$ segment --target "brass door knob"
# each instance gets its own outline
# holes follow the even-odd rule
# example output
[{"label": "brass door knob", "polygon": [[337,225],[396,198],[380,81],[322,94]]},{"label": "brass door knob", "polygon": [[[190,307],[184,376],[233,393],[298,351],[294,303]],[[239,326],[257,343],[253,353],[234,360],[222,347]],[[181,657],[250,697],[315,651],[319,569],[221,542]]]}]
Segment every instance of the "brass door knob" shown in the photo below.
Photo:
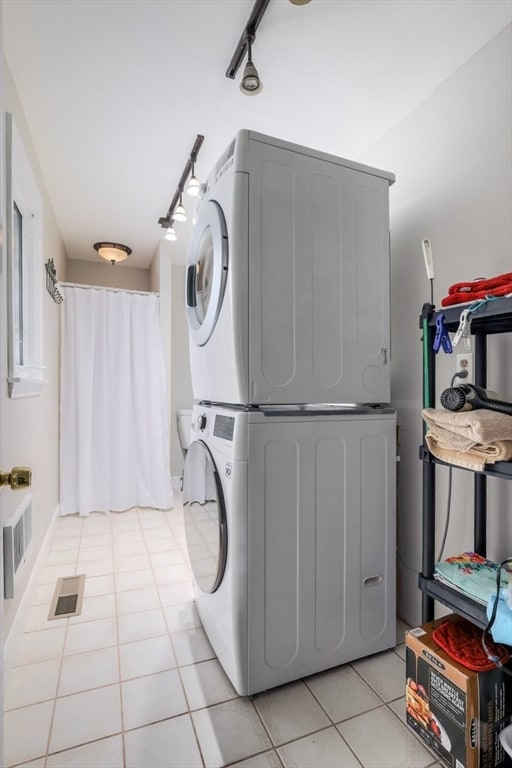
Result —
[{"label": "brass door knob", "polygon": [[14,466],[10,472],[0,472],[0,487],[8,485],[14,490],[30,487],[32,471],[29,467],[21,466]]}]

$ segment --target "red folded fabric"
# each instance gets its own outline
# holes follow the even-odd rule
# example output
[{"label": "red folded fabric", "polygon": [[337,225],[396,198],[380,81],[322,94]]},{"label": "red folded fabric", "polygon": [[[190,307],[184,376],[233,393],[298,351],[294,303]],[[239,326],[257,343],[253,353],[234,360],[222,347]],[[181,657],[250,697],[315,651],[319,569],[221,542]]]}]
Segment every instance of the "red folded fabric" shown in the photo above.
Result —
[{"label": "red folded fabric", "polygon": [[504,296],[512,292],[512,272],[485,279],[478,279],[471,282],[465,282],[457,283],[451,286],[448,291],[448,295],[441,300],[441,305],[445,306],[482,299],[484,299],[488,296]]},{"label": "red folded fabric", "polygon": [[[455,622],[450,620],[444,621],[433,631],[432,635],[436,643],[452,658],[465,667],[474,671],[484,671],[492,669],[496,666],[486,655],[481,643],[482,630],[465,619],[461,619]],[[490,652],[499,658],[502,664],[506,663],[510,657],[509,650],[503,645],[494,643],[491,638],[485,640]]]}]

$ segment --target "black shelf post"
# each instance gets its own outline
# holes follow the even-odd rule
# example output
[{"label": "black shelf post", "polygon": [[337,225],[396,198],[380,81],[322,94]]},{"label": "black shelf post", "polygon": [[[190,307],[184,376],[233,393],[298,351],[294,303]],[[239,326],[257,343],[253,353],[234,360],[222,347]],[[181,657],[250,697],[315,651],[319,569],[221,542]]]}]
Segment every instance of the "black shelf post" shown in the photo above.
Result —
[{"label": "black shelf post", "polygon": [[[474,479],[474,551],[479,554],[485,557],[487,549],[487,478],[485,475],[476,473]],[[487,386],[487,335],[480,333],[474,335],[475,349],[475,384],[484,388]]]},{"label": "black shelf post", "polygon": [[[422,449],[424,454],[423,467],[423,502],[422,537],[423,544],[422,553],[422,575],[427,578],[432,578],[434,573],[435,557],[435,526],[436,510],[435,487],[435,464],[431,459],[424,441]],[[435,354],[433,348],[435,333],[435,328],[430,322],[436,308],[431,304],[424,304],[422,309],[421,322],[423,341],[423,408],[435,407]],[[423,621],[430,621],[434,616],[434,599],[424,590],[422,596],[422,613]],[[425,435],[426,427],[424,423],[423,431]]]}]

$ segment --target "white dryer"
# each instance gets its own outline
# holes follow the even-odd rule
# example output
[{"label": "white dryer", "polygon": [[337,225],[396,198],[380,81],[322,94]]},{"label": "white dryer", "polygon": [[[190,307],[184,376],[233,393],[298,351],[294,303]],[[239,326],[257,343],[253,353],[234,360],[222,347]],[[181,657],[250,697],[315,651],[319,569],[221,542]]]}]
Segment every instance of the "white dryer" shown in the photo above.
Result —
[{"label": "white dryer", "polygon": [[210,174],[202,200],[198,206],[188,254],[186,274],[186,304],[189,329],[193,392],[196,400],[233,404],[320,403],[386,403],[390,401],[389,258],[388,188],[395,178],[392,174],[243,129],[239,132]]},{"label": "white dryer", "polygon": [[195,581],[194,596],[203,626],[220,661],[237,691],[246,696],[391,647],[395,645],[395,412],[386,408],[356,408],[340,410],[335,407],[261,410],[198,405],[193,408],[192,438],[184,469],[184,512],[187,546]]}]

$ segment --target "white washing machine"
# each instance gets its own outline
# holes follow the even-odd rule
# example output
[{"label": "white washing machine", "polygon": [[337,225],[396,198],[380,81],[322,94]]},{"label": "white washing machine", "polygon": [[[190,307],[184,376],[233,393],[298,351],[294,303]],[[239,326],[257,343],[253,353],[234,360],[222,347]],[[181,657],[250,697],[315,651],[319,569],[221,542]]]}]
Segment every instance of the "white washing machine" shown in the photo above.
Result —
[{"label": "white washing machine", "polygon": [[192,382],[195,400],[233,404],[320,403],[386,403],[390,401],[389,246],[388,188],[395,178],[392,174],[243,129],[239,132],[209,176],[203,200],[198,206],[188,254],[186,276],[186,307],[189,327]]},{"label": "white washing machine", "polygon": [[194,596],[204,629],[226,673],[240,695],[249,695],[395,646],[395,479],[396,473],[395,412],[387,408],[276,408],[261,410],[198,405],[193,408],[192,438],[184,469],[184,516],[188,551],[195,581]]}]

